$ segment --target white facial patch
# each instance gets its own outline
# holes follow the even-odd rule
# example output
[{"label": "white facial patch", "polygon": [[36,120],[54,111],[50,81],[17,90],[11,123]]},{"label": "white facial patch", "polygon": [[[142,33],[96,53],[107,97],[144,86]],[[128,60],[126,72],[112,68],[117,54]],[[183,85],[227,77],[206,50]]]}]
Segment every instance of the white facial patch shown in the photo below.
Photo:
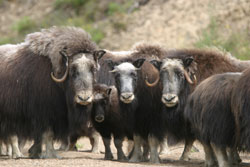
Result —
[{"label": "white facial patch", "polygon": [[121,63],[121,64],[115,67],[115,69],[116,69],[122,73],[120,74],[126,74],[132,72],[130,71],[135,71],[136,69],[134,65],[128,62],[124,62],[126,63]]},{"label": "white facial patch", "polygon": [[164,59],[163,62],[162,67],[160,68],[165,69],[170,69],[174,67],[176,67],[180,69],[184,70],[184,67],[182,61],[178,59]]},{"label": "white facial patch", "polygon": [[100,100],[104,98],[103,94],[99,93],[96,93],[94,96],[95,101],[96,100]]}]

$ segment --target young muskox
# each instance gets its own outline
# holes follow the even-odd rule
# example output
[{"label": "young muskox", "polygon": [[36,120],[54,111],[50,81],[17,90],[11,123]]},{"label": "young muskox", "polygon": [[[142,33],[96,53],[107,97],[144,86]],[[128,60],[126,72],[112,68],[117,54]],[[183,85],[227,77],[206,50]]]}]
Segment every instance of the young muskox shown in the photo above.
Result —
[{"label": "young muskox", "polygon": [[3,139],[10,136],[16,136],[28,139],[35,139],[35,144],[30,151],[32,157],[41,157],[41,143],[46,143],[46,152],[44,157],[50,158],[57,157],[53,149],[53,139],[62,139],[70,134],[87,121],[90,106],[88,104],[92,102],[93,96],[92,91],[92,87],[94,80],[94,73],[97,66],[97,60],[103,55],[104,51],[96,51],[97,47],[91,40],[89,35],[83,30],[79,28],[69,27],[53,27],[34,33],[30,34],[26,37],[25,42],[18,45],[18,49],[12,54],[0,54],[0,89],[1,93],[0,98],[0,138]]},{"label": "young muskox", "polygon": [[181,157],[182,160],[188,160],[188,155],[194,141],[193,137],[186,128],[186,124],[184,118],[184,109],[187,99],[189,95],[193,90],[195,86],[203,80],[212,75],[227,72],[240,72],[247,68],[250,64],[249,62],[240,61],[233,57],[229,54],[215,50],[191,50],[186,49],[182,50],[174,50],[165,52],[165,53],[161,60],[152,60],[151,63],[157,68],[160,73],[160,78],[159,82],[152,83],[152,84],[146,81],[146,83],[149,87],[162,85],[161,100],[163,104],[162,109],[163,116],[162,114],[161,119],[165,122],[163,130],[167,132],[167,136],[175,139],[177,142],[185,140],[185,146],[184,151]]},{"label": "young muskox", "polygon": [[121,160],[126,160],[126,157],[123,152],[122,147],[122,143],[124,139],[124,137],[129,137],[127,138],[131,140],[133,136],[133,134],[131,130],[125,129],[129,126],[126,125],[126,118],[128,118],[128,113],[125,111],[122,112],[119,105],[119,100],[117,90],[114,86],[109,86],[102,84],[98,85],[95,85],[94,90],[95,90],[93,106],[92,112],[91,116],[93,124],[97,131],[101,134],[105,148],[105,159],[113,159],[113,155],[112,155],[110,147],[111,135],[113,135],[114,139],[114,143],[117,150],[118,160],[123,161]]},{"label": "young muskox", "polygon": [[[232,150],[235,145],[236,126],[235,121],[235,116],[236,114],[232,112],[231,105],[231,100],[233,89],[237,83],[242,73],[225,73],[221,74],[214,75],[201,82],[195,89],[193,93],[189,97],[186,106],[184,114],[191,126],[192,131],[195,135],[195,136],[203,145],[206,156],[205,157],[206,159],[205,166],[212,166],[217,162],[214,158],[213,152],[214,152],[218,161],[220,167],[226,167],[230,166],[229,159],[233,164],[233,161],[237,163],[238,159],[234,160],[235,156]],[[230,149],[228,158],[226,151],[226,148]]]}]

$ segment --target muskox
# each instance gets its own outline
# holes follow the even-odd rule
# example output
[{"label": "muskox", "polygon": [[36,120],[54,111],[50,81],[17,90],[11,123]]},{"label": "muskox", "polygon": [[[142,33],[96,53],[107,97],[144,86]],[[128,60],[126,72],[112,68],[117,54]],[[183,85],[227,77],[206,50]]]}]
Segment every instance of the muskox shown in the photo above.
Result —
[{"label": "muskox", "polygon": [[[105,159],[112,159],[113,157],[111,153],[109,148],[111,136],[113,133],[115,140],[115,144],[117,148],[118,152],[118,160],[125,160],[126,158],[121,148],[124,137],[131,139],[133,138],[135,118],[135,111],[138,106],[137,87],[140,82],[139,77],[140,73],[140,69],[146,59],[134,56],[133,55],[133,51],[121,52],[113,52],[107,51],[103,58],[100,62],[101,67],[97,75],[97,83],[105,84],[109,86],[115,85],[117,89],[116,102],[114,98],[115,97],[113,92],[113,102],[109,104],[115,105],[113,109],[110,105],[105,106],[104,104],[100,105],[97,100],[93,105],[93,114],[96,115],[97,112],[102,112],[109,113],[107,117],[103,122],[98,122],[93,115],[92,117],[93,123],[98,132],[102,135],[105,147],[106,148]],[[117,118],[118,120],[113,119]]]},{"label": "muskox", "polygon": [[244,71],[235,87],[234,88],[232,95],[231,108],[232,106],[233,113],[236,113],[236,130],[237,136],[236,140],[237,144],[239,150],[250,152],[250,137],[249,139],[250,133],[249,129],[250,125],[249,114],[250,109],[249,105],[250,93],[249,89],[250,77],[250,70],[248,67],[248,69]]},{"label": "muskox", "polygon": [[49,158],[58,157],[53,149],[53,139],[62,139],[70,134],[87,121],[88,115],[90,111],[93,96],[92,92],[95,72],[98,66],[98,60],[105,52],[101,50],[97,50],[96,44],[92,42],[89,34],[80,28],[68,27],[53,27],[51,28],[42,30],[41,32],[36,32],[28,35],[23,43],[17,45],[18,49],[12,54],[1,54],[0,60],[0,138],[4,139],[9,136],[16,136],[27,139],[35,139],[35,144],[30,151],[32,157],[41,157],[41,143],[46,143],[46,154],[42,157]]},{"label": "muskox", "polygon": [[184,110],[186,102],[188,97],[198,83],[212,75],[227,72],[240,72],[247,68],[250,64],[250,63],[238,60],[226,52],[222,52],[216,49],[201,50],[197,49],[185,49],[181,50],[172,50],[165,52],[161,60],[152,60],[151,62],[158,70],[160,74],[159,82],[149,83],[151,82],[146,81],[146,84],[151,87],[162,86],[161,97],[159,100],[162,101],[162,114],[159,121],[165,122],[159,126],[164,126],[163,131],[167,133],[167,137],[173,139],[177,142],[185,140],[185,146],[184,151],[181,157],[181,160],[188,160],[188,156],[190,152],[191,147],[194,141],[194,137],[190,134],[188,129],[186,127],[186,123],[184,117]]},{"label": "muskox", "polygon": [[[194,135],[203,145],[205,153],[205,166],[211,166],[215,165],[216,161],[213,153],[215,153],[219,166],[220,167],[224,167],[229,166],[234,163],[238,163],[239,159],[235,146],[236,146],[236,123],[237,113],[233,113],[231,106],[232,93],[235,87],[238,83],[241,73],[224,73],[214,75],[206,79],[200,83],[189,97],[186,105],[184,114],[187,121],[190,125],[191,131]],[[227,156],[227,149],[229,150]]]},{"label": "muskox", "polygon": [[[145,83],[145,77],[152,82],[157,80],[158,72],[148,61],[155,59],[160,59],[164,52],[159,46],[141,45],[136,47],[129,52],[120,52],[119,56],[115,52],[105,55],[101,61],[106,62],[108,64],[100,62],[101,68],[99,75],[98,82],[110,85],[114,84],[117,88],[119,100],[119,104],[122,111],[130,114],[127,120],[128,129],[131,129],[133,133],[134,146],[134,150],[130,158],[130,162],[137,162],[142,160],[147,157],[144,157],[141,149],[144,143],[148,143],[151,149],[150,152],[150,161],[152,162],[159,161],[158,157],[159,156],[155,157],[155,152],[159,153],[157,149],[159,143],[154,141],[153,136],[155,135],[159,136],[160,140],[163,141],[164,137],[163,132],[161,128],[161,121],[158,122],[158,119],[161,119],[161,114],[157,111],[161,112],[160,91],[159,87],[148,87]],[[111,74],[107,73],[106,69],[107,64]],[[146,58],[147,62],[143,62]],[[138,66],[141,67],[138,71]]]},{"label": "muskox", "polygon": [[117,90],[114,86],[108,86],[103,84],[99,84],[94,86],[94,94],[93,107],[91,115],[91,117],[93,124],[97,131],[101,134],[105,148],[105,159],[113,159],[113,155],[112,155],[110,147],[111,138],[112,134],[114,138],[114,143],[117,150],[117,158],[121,161],[126,160],[126,157],[122,149],[122,143],[125,137],[128,137],[128,139],[132,140],[133,136],[133,131],[126,129],[127,125],[126,124],[127,113],[123,111],[122,113],[119,106],[119,100]]}]

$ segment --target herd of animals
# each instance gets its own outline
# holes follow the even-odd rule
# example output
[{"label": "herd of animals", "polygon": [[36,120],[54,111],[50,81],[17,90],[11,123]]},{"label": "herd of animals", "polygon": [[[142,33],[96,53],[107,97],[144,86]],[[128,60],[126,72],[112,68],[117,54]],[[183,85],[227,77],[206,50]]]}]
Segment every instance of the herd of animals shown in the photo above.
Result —
[{"label": "herd of animals", "polygon": [[[112,136],[117,150],[117,160],[122,161],[136,162],[147,161],[160,164],[159,149],[165,138],[171,139],[176,143],[185,142],[185,147],[180,159],[187,161],[193,144],[196,139],[203,145],[205,154],[205,166],[210,167],[216,165],[220,167],[228,167],[242,162],[238,152],[243,151],[250,152],[250,89],[248,85],[250,81],[250,61],[242,61],[219,49],[184,49],[168,50],[158,45],[147,43],[141,43],[136,45],[128,51],[113,51],[98,49],[97,45],[92,41],[90,35],[80,28],[72,27],[53,27],[33,33],[28,34],[23,42],[15,45],[9,44],[0,46],[0,130],[1,154],[3,145],[7,146],[7,153],[10,157],[19,158],[23,156],[21,151],[25,141],[30,140],[35,141],[29,150],[29,157],[34,158],[59,158],[53,146],[53,141],[62,141],[62,149],[73,149],[77,139],[83,135],[90,137],[94,152],[97,150],[97,131],[101,135],[105,148],[105,159],[114,159],[110,147]],[[126,138],[134,142],[134,147],[127,158],[122,149],[123,142]],[[46,149],[41,149],[44,144]]]}]

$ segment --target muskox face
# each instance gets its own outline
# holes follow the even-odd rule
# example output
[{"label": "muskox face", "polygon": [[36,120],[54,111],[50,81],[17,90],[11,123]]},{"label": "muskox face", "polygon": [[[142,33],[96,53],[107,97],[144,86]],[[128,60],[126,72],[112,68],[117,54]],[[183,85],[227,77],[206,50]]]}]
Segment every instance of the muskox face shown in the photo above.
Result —
[{"label": "muskox face", "polygon": [[66,84],[66,89],[73,94],[73,101],[77,104],[83,105],[87,105],[92,102],[93,96],[93,92],[94,76],[96,69],[97,71],[98,65],[98,60],[102,57],[105,52],[103,51],[97,51],[93,53],[95,54],[89,53],[79,53],[75,55],[68,57],[66,53],[62,52],[61,54],[65,63],[66,68],[64,76],[60,79],[55,78],[52,73],[51,77],[54,81],[58,82],[62,82]]},{"label": "muskox face", "polygon": [[131,63],[129,62],[124,62],[119,64],[112,61],[113,60],[108,60],[108,63],[111,69],[111,71],[109,72],[113,73],[115,79],[116,85],[117,88],[119,93],[120,99],[123,103],[130,103],[134,100],[135,96],[134,93],[136,89],[137,85],[137,80],[138,76],[137,75],[138,71],[142,65],[144,63],[145,59],[137,59]]},{"label": "muskox face", "polygon": [[153,60],[149,63],[153,64],[159,71],[160,73],[160,79],[162,83],[163,87],[162,98],[162,102],[168,107],[173,107],[177,105],[179,101],[179,96],[181,92],[185,87],[184,85],[186,80],[190,80],[190,78],[187,73],[188,72],[184,69],[186,68],[192,63],[193,59],[193,58],[190,57],[183,61],[184,60],[176,59],[170,59],[166,58],[161,61],[157,60]]},{"label": "muskox face", "polygon": [[114,86],[110,87],[106,86],[108,85],[101,84],[99,84],[94,86],[94,95],[93,104],[92,113],[94,121],[98,122],[99,123],[103,122],[105,119],[105,114],[107,114],[107,111],[110,110],[110,96],[112,89],[116,89],[115,88]]}]

